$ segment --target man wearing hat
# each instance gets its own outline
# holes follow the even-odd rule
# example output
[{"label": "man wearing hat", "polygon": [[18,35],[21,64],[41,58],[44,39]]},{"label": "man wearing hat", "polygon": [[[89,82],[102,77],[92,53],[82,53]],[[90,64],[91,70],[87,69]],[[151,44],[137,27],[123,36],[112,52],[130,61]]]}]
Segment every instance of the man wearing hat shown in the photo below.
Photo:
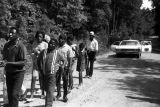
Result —
[{"label": "man wearing hat", "polygon": [[90,35],[89,40],[88,42],[87,40],[87,50],[88,60],[86,74],[87,77],[91,78],[93,74],[93,70],[94,62],[96,58],[95,59],[96,55],[97,51],[98,53],[98,42],[95,38],[95,35],[93,31],[92,31],[88,34]]}]

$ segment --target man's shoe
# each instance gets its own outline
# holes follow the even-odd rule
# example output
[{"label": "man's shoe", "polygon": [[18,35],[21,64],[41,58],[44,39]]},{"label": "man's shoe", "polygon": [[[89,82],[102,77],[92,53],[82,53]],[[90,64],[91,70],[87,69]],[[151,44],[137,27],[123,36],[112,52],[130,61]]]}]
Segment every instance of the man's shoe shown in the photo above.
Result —
[{"label": "man's shoe", "polygon": [[63,101],[66,102],[68,101],[68,98],[67,97],[63,97]]},{"label": "man's shoe", "polygon": [[40,98],[41,99],[45,99],[45,95],[41,95]]},{"label": "man's shoe", "polygon": [[91,76],[87,77],[90,79],[93,77]]},{"label": "man's shoe", "polygon": [[56,97],[53,97],[53,101],[56,101],[57,100]]},{"label": "man's shoe", "polygon": [[27,104],[28,103],[34,101],[34,99],[32,98],[28,98],[30,99],[26,99]]},{"label": "man's shoe", "polygon": [[62,95],[57,95],[56,98],[58,101],[59,99],[61,96]]},{"label": "man's shoe", "polygon": [[85,77],[89,77],[89,75],[85,75]]},{"label": "man's shoe", "polygon": [[68,95],[71,91],[71,89],[69,87],[67,93]]}]

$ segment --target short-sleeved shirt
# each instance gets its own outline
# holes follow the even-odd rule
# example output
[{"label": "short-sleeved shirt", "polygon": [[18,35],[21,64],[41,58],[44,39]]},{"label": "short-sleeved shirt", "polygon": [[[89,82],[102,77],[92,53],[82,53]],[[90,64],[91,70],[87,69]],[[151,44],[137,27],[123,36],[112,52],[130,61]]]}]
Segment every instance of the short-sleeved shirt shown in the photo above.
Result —
[{"label": "short-sleeved shirt", "polygon": [[46,61],[45,66],[45,74],[47,75],[48,74],[52,74],[56,73],[57,69],[58,71],[59,61],[60,61],[64,59],[62,55],[60,54],[58,50],[55,49],[53,52],[49,53],[48,52],[46,56],[46,60],[45,63]]},{"label": "short-sleeved shirt", "polygon": [[98,51],[98,41],[95,39],[91,40],[93,41],[87,41],[87,49],[90,51]]},{"label": "short-sleeved shirt", "polygon": [[[60,46],[58,51],[64,56],[64,58],[68,59],[69,58],[73,58],[74,56],[72,49],[68,44],[64,44],[61,48]],[[68,64],[67,62],[65,66],[69,65]]]},{"label": "short-sleeved shirt", "polygon": [[[10,42],[8,42],[4,45],[3,54],[3,59],[9,61],[7,62],[11,62],[26,61],[27,59],[27,50],[23,43],[22,43],[19,39],[15,45],[11,45]],[[6,73],[7,71],[11,72],[15,72],[25,70],[25,65],[21,64],[23,65],[8,65],[8,63],[5,67]]]}]

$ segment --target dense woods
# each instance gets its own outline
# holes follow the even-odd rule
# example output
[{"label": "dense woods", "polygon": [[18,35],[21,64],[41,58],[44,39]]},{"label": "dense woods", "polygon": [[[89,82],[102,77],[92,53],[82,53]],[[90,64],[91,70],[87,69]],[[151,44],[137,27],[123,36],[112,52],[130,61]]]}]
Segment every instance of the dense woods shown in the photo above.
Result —
[{"label": "dense woods", "polygon": [[34,37],[36,30],[41,30],[50,35],[56,37],[60,34],[63,33],[67,35],[73,35],[77,40],[86,38],[88,33],[87,32],[91,30],[95,31],[96,34],[101,46],[106,46],[116,40],[126,39],[130,38],[139,39],[144,39],[148,38],[148,36],[157,34],[158,35],[160,34],[159,30],[160,26],[160,21],[159,14],[160,4],[158,0],[153,0],[153,5],[155,8],[151,10],[147,9],[140,9],[142,4],[142,0],[0,0],[0,37],[6,37],[9,27],[14,26],[18,28],[20,36],[26,41],[30,41]]}]

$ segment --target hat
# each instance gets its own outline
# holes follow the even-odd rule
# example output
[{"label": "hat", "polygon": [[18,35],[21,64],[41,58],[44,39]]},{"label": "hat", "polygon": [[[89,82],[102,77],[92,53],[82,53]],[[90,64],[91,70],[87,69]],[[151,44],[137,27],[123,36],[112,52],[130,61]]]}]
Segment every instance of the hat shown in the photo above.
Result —
[{"label": "hat", "polygon": [[90,31],[90,35],[95,36],[94,32],[92,31]]}]

